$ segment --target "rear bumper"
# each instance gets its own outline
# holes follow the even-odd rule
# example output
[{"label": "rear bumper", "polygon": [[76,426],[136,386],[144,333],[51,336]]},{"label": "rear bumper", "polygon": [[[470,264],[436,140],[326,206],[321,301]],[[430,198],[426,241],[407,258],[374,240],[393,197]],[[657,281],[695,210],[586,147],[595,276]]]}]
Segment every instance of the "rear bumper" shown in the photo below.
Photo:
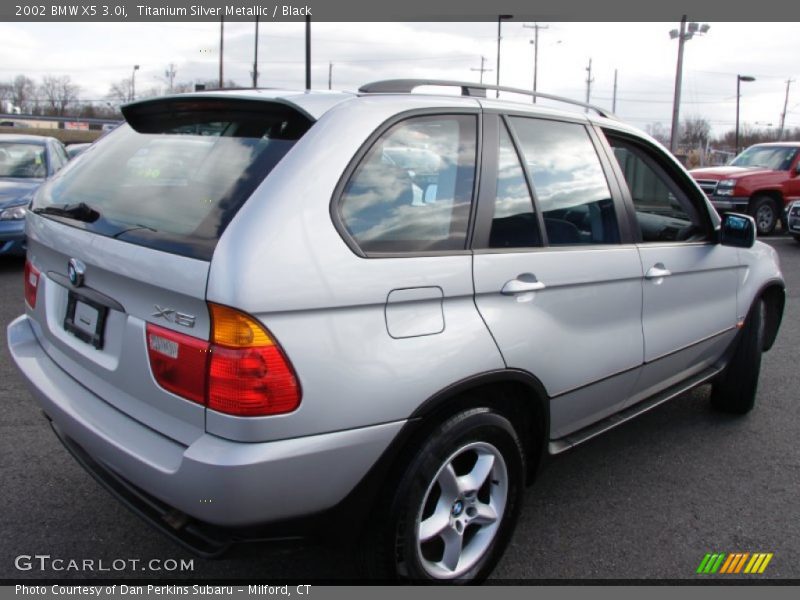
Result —
[{"label": "rear bumper", "polygon": [[[119,411],[85,388],[54,363],[40,346],[27,316],[23,315],[9,325],[7,334],[10,353],[34,396],[52,422],[59,437],[93,475],[105,474],[127,486],[142,498],[152,497],[164,510],[175,509],[203,523],[224,527],[239,528],[309,516],[333,507],[347,496],[368,472],[400,430],[405,421],[305,437],[262,443],[233,442],[206,433],[187,446],[166,437]],[[130,505],[131,501],[107,486]],[[90,460],[80,460],[81,454]]]}]

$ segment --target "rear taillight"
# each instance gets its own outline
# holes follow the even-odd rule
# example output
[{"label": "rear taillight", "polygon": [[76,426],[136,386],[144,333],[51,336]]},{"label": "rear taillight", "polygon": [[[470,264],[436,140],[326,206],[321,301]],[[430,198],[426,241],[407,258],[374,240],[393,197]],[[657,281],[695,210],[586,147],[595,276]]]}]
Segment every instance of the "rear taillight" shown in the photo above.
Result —
[{"label": "rear taillight", "polygon": [[147,347],[151,368],[156,381],[167,390],[188,399],[201,404],[206,404],[206,375],[209,358],[209,342],[148,323],[146,329]]},{"label": "rear taillight", "polygon": [[281,414],[295,410],[300,403],[301,391],[292,367],[285,355],[267,330],[251,316],[224,306],[209,304],[211,315],[211,343],[151,324],[147,324],[147,344],[151,368],[157,382],[167,390],[220,412],[240,416],[263,416]]},{"label": "rear taillight", "polygon": [[299,404],[301,395],[299,384],[290,363],[268,331],[252,317],[230,308],[209,303],[212,320],[212,348],[208,381],[208,407],[220,412],[242,416],[262,416],[286,413],[295,410]]},{"label": "rear taillight", "polygon": [[29,260],[26,260],[24,267],[24,289],[25,301],[31,309],[35,308],[37,296],[37,292],[40,278],[40,272],[33,266]]}]

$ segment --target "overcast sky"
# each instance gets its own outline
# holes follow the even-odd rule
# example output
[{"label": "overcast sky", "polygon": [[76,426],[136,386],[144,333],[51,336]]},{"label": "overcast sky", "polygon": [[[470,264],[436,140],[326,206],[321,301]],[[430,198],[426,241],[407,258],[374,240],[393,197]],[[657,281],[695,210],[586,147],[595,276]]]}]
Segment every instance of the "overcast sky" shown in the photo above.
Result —
[{"label": "overcast sky", "polygon": [[[6,81],[21,73],[39,81],[42,75],[69,75],[81,88],[82,99],[105,100],[111,84],[130,76],[134,63],[141,66],[135,77],[137,92],[166,87],[165,71],[171,62],[177,69],[176,82],[218,78],[219,23],[0,23],[0,80]],[[539,23],[549,27],[540,32],[538,90],[585,100],[588,62],[592,58],[591,102],[611,108],[615,68],[618,72],[617,115],[639,127],[658,122],[670,126],[678,43],[668,35],[679,23]],[[409,77],[479,80],[482,55],[486,58],[484,81],[495,82],[497,24],[487,23],[312,23],[312,83],[315,88],[327,88],[329,62],[333,63],[333,89],[353,90],[365,82],[386,78]],[[778,126],[788,79],[800,79],[798,23],[710,23],[710,32],[686,42],[681,115],[707,117],[717,133],[734,128],[737,74],[755,76],[756,82],[742,84],[741,121],[755,127]],[[302,89],[304,85],[304,27],[303,23],[261,22],[259,40],[259,85]],[[501,84],[529,89],[533,83],[533,31],[519,22],[503,22]],[[224,75],[241,85],[249,85],[253,59],[254,23],[225,23]],[[800,83],[793,82],[790,92],[786,127],[800,127]]]}]

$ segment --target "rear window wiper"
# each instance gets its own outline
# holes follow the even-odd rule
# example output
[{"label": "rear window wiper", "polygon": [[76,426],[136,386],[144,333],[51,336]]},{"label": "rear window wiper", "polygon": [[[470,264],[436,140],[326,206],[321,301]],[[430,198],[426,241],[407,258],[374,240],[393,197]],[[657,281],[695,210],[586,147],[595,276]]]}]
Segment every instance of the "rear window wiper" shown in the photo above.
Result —
[{"label": "rear window wiper", "polygon": [[53,205],[34,208],[32,212],[39,214],[65,217],[85,222],[91,223],[100,218],[100,213],[83,202],[75,204]]}]

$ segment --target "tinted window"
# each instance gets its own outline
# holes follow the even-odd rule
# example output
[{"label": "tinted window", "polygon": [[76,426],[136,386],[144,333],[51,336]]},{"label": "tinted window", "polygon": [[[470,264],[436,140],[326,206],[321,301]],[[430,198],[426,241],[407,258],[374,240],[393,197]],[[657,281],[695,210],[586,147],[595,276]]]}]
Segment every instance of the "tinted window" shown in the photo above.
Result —
[{"label": "tinted window", "polygon": [[344,188],[340,206],[343,223],[358,245],[366,252],[412,252],[464,249],[475,174],[476,138],[476,117],[469,115],[417,117],[397,124],[384,133],[370,149]]},{"label": "tinted window", "polygon": [[100,214],[100,218],[90,223],[74,222],[77,226],[124,240],[188,256],[209,259],[219,237],[235,213],[253,191],[310,125],[308,119],[283,106],[249,102],[238,111],[233,102],[220,109],[212,103],[200,110],[171,111],[159,108],[156,114],[135,115],[137,130],[125,124],[97,142],[97,150],[83,160],[73,162],[43,188],[35,201],[35,209],[50,205],[85,203]]},{"label": "tinted window", "polygon": [[539,230],[527,182],[515,148],[505,126],[501,126],[498,150],[498,170],[494,210],[489,245],[494,248],[540,246]]},{"label": "tinted window", "polygon": [[532,179],[535,195],[543,216],[549,245],[607,244],[619,242],[619,230],[612,198],[600,161],[587,131],[581,124],[515,117],[510,120],[518,137],[527,167]]},{"label": "tinted window", "polygon": [[642,240],[646,242],[683,241],[703,238],[703,227],[697,212],[679,188],[643,149],[612,137],[609,141],[613,148],[615,157],[624,175],[634,206]]}]

